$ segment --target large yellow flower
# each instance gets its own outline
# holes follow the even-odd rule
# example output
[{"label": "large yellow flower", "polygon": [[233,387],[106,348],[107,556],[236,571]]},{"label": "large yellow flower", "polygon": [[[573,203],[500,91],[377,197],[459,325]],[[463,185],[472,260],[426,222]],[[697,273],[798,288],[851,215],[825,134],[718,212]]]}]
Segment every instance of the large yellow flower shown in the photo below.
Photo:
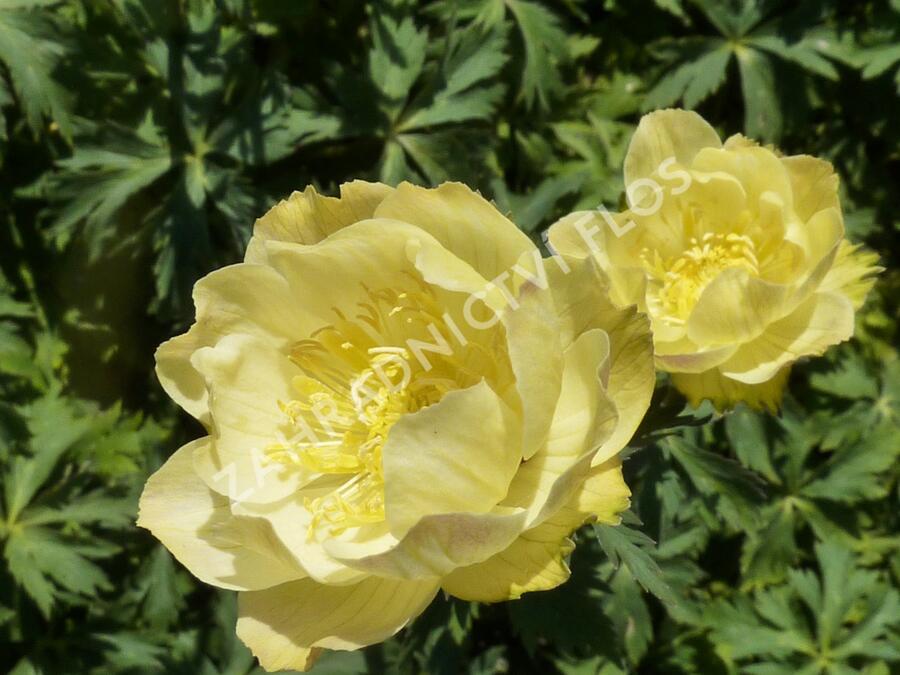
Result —
[{"label": "large yellow flower", "polygon": [[609,304],[597,268],[588,261],[544,261],[530,240],[488,202],[460,184],[446,184],[434,190],[354,182],[343,186],[341,198],[320,197],[312,188],[281,203],[258,221],[244,262],[210,274],[195,285],[196,324],[157,351],[157,374],[166,391],[210,433],[182,448],[149,480],[141,500],[139,524],[149,529],[202,581],[239,592],[238,633],[268,670],[308,668],[320,648],[354,649],[389,637],[422,611],[440,589],[460,598],[490,602],[557,586],[567,578],[568,535],[588,518],[614,524],[629,498],[617,455],[645,414],[655,378],[647,319]]},{"label": "large yellow flower", "polygon": [[631,142],[624,167],[628,211],[611,215],[603,210],[570,214],[551,227],[548,240],[555,252],[594,259],[610,277],[612,298],[620,307],[634,304],[651,319],[657,365],[672,374],[675,385],[695,404],[708,397],[721,409],[742,400],[757,407],[777,408],[791,364],[801,357],[821,354],[827,347],[848,339],[853,333],[854,315],[872,284],[875,258],[846,241],[838,195],[838,178],[828,162],[806,155],[784,157],[737,134],[722,143],[714,129],[695,113],[679,110],[663,110],[644,116]]}]

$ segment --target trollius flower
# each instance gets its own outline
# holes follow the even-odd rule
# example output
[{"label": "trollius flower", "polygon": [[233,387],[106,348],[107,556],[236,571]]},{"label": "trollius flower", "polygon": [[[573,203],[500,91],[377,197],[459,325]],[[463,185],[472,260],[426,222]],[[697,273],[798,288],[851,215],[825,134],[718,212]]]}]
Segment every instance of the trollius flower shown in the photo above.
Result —
[{"label": "trollius flower", "polygon": [[589,518],[615,524],[629,497],[617,455],[644,416],[655,379],[647,319],[607,301],[601,274],[592,261],[545,262],[527,237],[483,198],[457,183],[433,189],[354,182],[343,186],[341,198],[322,197],[310,188],[279,204],[258,221],[244,262],[212,273],[195,285],[196,322],[188,332],[159,347],[156,371],[165,390],[207,428],[208,435],[181,448],[148,482],[141,500],[139,521],[202,581],[239,592],[238,634],[268,670],[308,668],[320,649],[353,649],[388,638],[423,610],[440,589],[460,598],[491,602],[557,586],[568,577],[569,534]]},{"label": "trollius flower", "polygon": [[845,240],[837,177],[829,163],[806,155],[784,157],[737,134],[722,143],[714,129],[693,111],[663,110],[644,116],[633,138],[624,163],[629,209],[621,214],[576,212],[557,222],[548,233],[551,246],[560,253],[595,259],[611,279],[612,299],[621,306],[636,304],[651,320],[658,367],[672,373],[674,382],[695,404],[706,397],[722,408],[743,400],[757,407],[776,408],[791,364],[801,357],[815,355],[852,336],[855,310],[862,304],[876,270],[874,257]]}]

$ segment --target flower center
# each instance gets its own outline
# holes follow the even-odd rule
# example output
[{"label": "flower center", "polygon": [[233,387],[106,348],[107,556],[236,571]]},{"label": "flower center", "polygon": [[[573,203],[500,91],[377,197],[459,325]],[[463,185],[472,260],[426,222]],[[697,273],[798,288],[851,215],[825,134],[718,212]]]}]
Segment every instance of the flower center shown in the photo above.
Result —
[{"label": "flower center", "polygon": [[668,323],[679,325],[685,322],[706,286],[724,270],[732,268],[743,268],[753,274],[758,274],[759,266],[753,241],[746,235],[707,233],[701,239],[691,238],[690,247],[675,259],[663,260],[657,251],[643,251],[642,258],[646,269],[653,281],[651,293],[648,297],[648,305],[655,315],[663,317]]},{"label": "flower center", "polygon": [[439,314],[432,290],[424,286],[419,290],[404,293],[392,290],[366,291],[366,300],[358,304],[360,313],[351,320],[334,307],[338,320],[295,344],[289,356],[302,373],[293,380],[297,398],[279,404],[287,418],[291,436],[267,448],[267,458],[287,468],[295,467],[317,474],[304,490],[304,504],[312,516],[308,531],[311,538],[321,533],[335,536],[350,528],[385,520],[382,451],[391,427],[403,416],[438,402],[449,391],[470,386],[484,377],[492,377],[482,346],[469,342],[447,313]]}]

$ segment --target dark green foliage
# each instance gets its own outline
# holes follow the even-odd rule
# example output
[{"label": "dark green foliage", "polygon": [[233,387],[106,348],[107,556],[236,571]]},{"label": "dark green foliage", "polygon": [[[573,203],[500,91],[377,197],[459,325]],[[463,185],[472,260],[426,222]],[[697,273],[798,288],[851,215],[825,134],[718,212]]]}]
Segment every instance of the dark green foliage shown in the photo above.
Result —
[{"label": "dark green foliage", "polygon": [[827,157],[838,167],[849,234],[879,253],[887,269],[859,317],[855,341],[794,369],[783,411],[776,417],[739,409],[725,416],[687,409],[663,380],[625,467],[634,502],[622,528],[588,527],[578,533],[570,582],[557,590],[492,607],[439,598],[411,628],[366,652],[328,654],[315,669],[319,673],[604,673],[886,674],[900,670],[900,544],[897,483],[900,440],[900,363],[897,359],[898,230],[900,207],[900,4],[895,0],[792,2],[773,0],[487,0],[290,2],[273,0],[0,0],[0,671],[18,673],[251,673],[257,666],[234,634],[235,598],[200,585],[134,522],[137,497],[145,479],[179,444],[200,434],[162,395],[152,373],[154,347],[191,322],[190,287],[206,271],[239,260],[256,216],[292,190],[311,184],[332,194],[345,179],[465,181],[491,198],[534,238],[564,212],[620,202],[623,153],[641,112],[670,104],[697,109],[725,134],[742,132],[786,151]]}]

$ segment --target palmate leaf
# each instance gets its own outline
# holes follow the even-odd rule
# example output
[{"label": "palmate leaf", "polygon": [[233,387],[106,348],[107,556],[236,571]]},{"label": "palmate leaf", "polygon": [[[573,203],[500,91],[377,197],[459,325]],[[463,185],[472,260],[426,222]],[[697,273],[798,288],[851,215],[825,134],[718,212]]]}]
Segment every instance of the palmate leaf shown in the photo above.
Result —
[{"label": "palmate leaf", "polygon": [[611,592],[604,597],[604,611],[616,629],[629,662],[635,665],[639,663],[648,650],[654,636],[652,616],[639,586],[627,566],[623,565],[615,571],[609,583]]},{"label": "palmate leaf", "polygon": [[413,110],[399,122],[400,131],[409,131],[451,123],[488,119],[493,112],[504,92],[504,87],[498,83],[487,82],[497,76],[507,59],[505,52],[506,39],[503,31],[496,29],[486,33],[474,28],[462,32],[442,63],[430,93],[413,103]]},{"label": "palmate leaf", "polygon": [[[485,32],[480,26],[471,26],[444,39],[442,59],[436,64],[420,62],[409,50],[419,48],[420,39],[411,36],[427,34],[406,25],[399,26],[390,19],[379,17],[376,22],[384,23],[370,53],[370,72],[374,69],[373,63],[385,63],[393,75],[380,73],[371,85],[384,97],[380,105],[386,127],[373,129],[384,141],[379,170],[380,179],[390,185],[408,179],[434,184],[480,171],[478,158],[484,156],[491,145],[484,132],[471,124],[487,120],[498,104],[504,90],[496,78],[506,59],[504,52],[505,38],[501,29]],[[412,41],[402,49],[393,42]]]},{"label": "palmate leaf", "polygon": [[[552,102],[558,99],[563,90],[560,67],[577,57],[591,52],[598,44],[592,36],[572,36],[566,30],[560,17],[544,3],[533,0],[469,0],[461,2],[436,2],[437,11],[447,20],[471,19],[475,25],[490,30],[504,29],[508,21],[514,26],[521,50],[516,62],[520,73],[518,95],[527,108],[549,109]],[[567,7],[574,13],[584,16],[573,3]]]},{"label": "palmate leaf", "polygon": [[133,671],[146,672],[163,671],[163,658],[166,654],[166,648],[144,635],[136,633],[121,631],[116,633],[102,634],[95,634],[95,638],[104,643],[106,647],[104,656],[108,660],[109,666],[123,672]]},{"label": "palmate leaf", "polygon": [[[896,462],[898,449],[893,440],[897,432],[896,422],[888,416],[873,424],[870,406],[853,406],[838,416],[833,411],[813,412],[787,404],[778,425],[769,424],[758,414],[745,410],[737,410],[726,418],[725,427],[733,448],[742,462],[757,469],[771,481],[769,492],[776,498],[759,510],[761,524],[749,528],[741,558],[745,587],[781,580],[802,553],[799,534],[807,527],[821,540],[838,540],[850,546],[859,535],[861,504],[885,497],[888,484],[884,476]],[[859,430],[870,427],[864,434]]]},{"label": "palmate leaf", "polygon": [[[96,406],[60,396],[58,381],[48,392],[28,403],[18,405],[17,413],[24,422],[24,427],[9,429],[18,439],[12,456],[0,455],[0,489],[3,507],[0,512],[0,543],[7,572],[34,603],[44,617],[49,617],[57,603],[78,604],[110,587],[107,575],[96,561],[115,554],[118,548],[97,535],[105,530],[131,527],[135,511],[134,500],[118,497],[106,489],[84,490],[83,479],[71,465],[63,469],[64,458],[75,454],[80,443],[96,448],[103,438],[115,434],[120,412],[96,416]],[[9,424],[0,417],[0,428]],[[141,432],[134,426],[134,431],[140,439]]]},{"label": "palmate leaf", "polygon": [[13,458],[3,481],[4,500],[8,523],[14,523],[25,508],[48,480],[64,452],[90,430],[90,420],[86,418],[79,419],[74,417],[71,409],[63,399],[53,395],[49,395],[32,403],[25,411],[25,416],[32,439],[33,454],[29,456],[18,455]]},{"label": "palmate leaf", "polygon": [[5,543],[4,552],[11,574],[24,588],[35,601],[45,616],[49,615],[58,592],[56,588],[85,596],[93,595],[103,588],[109,588],[108,578],[101,568],[92,562],[88,557],[107,554],[111,551],[100,551],[81,548],[72,541],[63,538],[51,530],[36,526],[28,526],[14,530]]},{"label": "palmate leaf", "polygon": [[294,91],[280,83],[270,82],[265,85],[266,89],[257,96],[248,97],[246,101],[211,131],[205,141],[215,150],[236,160],[247,166],[263,166],[283,159],[305,144],[336,138],[339,134],[341,122],[337,116],[327,111],[325,104],[303,90]]},{"label": "palmate leaf", "polygon": [[833,542],[816,545],[815,551],[820,573],[805,569],[791,570],[786,584],[711,605],[705,619],[714,641],[733,659],[740,661],[752,657],[756,662],[754,673],[764,666],[775,672],[780,668],[793,668],[793,672],[821,672],[818,667],[829,663],[829,672],[849,672],[849,668],[871,663],[900,661],[900,652],[890,642],[891,630],[900,624],[900,596],[895,589],[886,587],[883,578],[876,572],[860,568],[849,550]]},{"label": "palmate leaf", "polygon": [[[760,0],[739,3],[720,0],[693,0],[695,4],[718,34],[709,36],[697,35],[684,38],[660,40],[653,48],[658,57],[668,65],[643,104],[645,110],[671,105],[680,100],[691,109],[721,88],[725,80],[732,55],[736,57],[745,111],[745,133],[752,137],[772,141],[778,140],[783,130],[783,112],[777,84],[782,63],[789,62],[816,76],[836,80],[839,74],[831,61],[822,54],[829,54],[823,45],[820,27],[809,23],[814,18],[807,7],[799,7],[794,14],[784,13],[764,23],[773,3]],[[803,28],[799,33],[796,28],[797,24]]]},{"label": "palmate leaf", "polygon": [[767,435],[767,419],[744,406],[740,406],[726,416],[724,422],[726,436],[731,446],[738,458],[744,465],[766,477],[770,482],[779,483],[779,478],[770,458],[769,443]]},{"label": "palmate leaf", "polygon": [[79,224],[85,222],[91,254],[97,256],[115,231],[108,225],[131,198],[166,174],[172,167],[172,152],[150,117],[135,131],[111,124],[106,126],[97,138],[97,145],[79,144],[72,156],[58,162],[59,172],[51,175],[22,192],[23,195],[46,198],[61,205],[54,212],[49,228],[58,246],[63,247],[69,242]]},{"label": "palmate leaf", "polygon": [[57,82],[53,74],[66,50],[58,36],[58,30],[48,10],[40,6],[56,3],[16,0],[7,0],[0,5],[0,59],[8,70],[13,88],[26,120],[35,133],[42,131],[44,119],[48,118],[57,125],[61,134],[68,139],[72,136],[71,107],[70,96],[63,85]]},{"label": "palmate leaf", "polygon": [[500,208],[512,214],[511,218],[521,230],[527,233],[535,232],[542,225],[547,225],[558,202],[564,197],[578,190],[581,182],[577,177],[566,175],[546,178],[531,192],[524,194],[516,194],[509,191],[505,183],[499,179],[492,182],[494,200]]}]

